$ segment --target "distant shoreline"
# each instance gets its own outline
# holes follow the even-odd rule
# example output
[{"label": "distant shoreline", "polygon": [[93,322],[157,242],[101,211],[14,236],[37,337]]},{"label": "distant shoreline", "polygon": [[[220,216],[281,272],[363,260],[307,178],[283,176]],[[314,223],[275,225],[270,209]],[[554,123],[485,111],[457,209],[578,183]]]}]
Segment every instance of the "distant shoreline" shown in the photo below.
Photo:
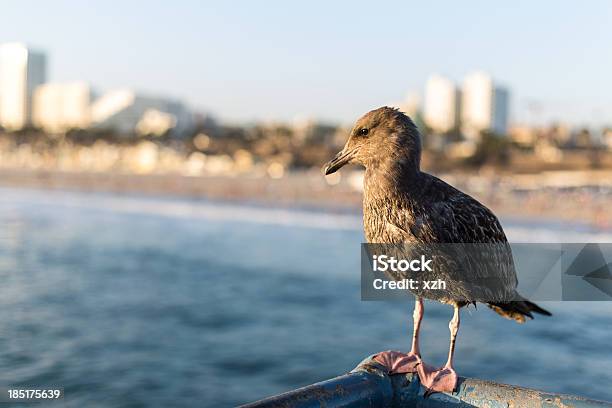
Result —
[{"label": "distant shoreline", "polygon": [[[125,194],[138,194],[192,198],[203,198],[233,202],[247,202],[277,205],[284,207],[317,208],[333,211],[359,210],[361,206],[361,193],[355,186],[356,182],[341,181],[336,185],[329,185],[325,178],[316,171],[292,172],[279,179],[272,179],[267,177],[231,176],[192,177],[175,174],[149,174],[143,175],[119,173],[93,173],[16,169],[0,169],[0,186],[15,188],[28,188]],[[554,176],[547,181],[543,176],[507,176],[491,175],[453,174],[439,177],[477,198],[500,216],[545,220],[555,220],[579,222],[601,229],[612,229],[612,212],[607,209],[612,199],[612,188],[607,186],[602,188],[576,185],[572,188],[555,187]],[[600,175],[583,174],[582,179],[596,180]]]}]

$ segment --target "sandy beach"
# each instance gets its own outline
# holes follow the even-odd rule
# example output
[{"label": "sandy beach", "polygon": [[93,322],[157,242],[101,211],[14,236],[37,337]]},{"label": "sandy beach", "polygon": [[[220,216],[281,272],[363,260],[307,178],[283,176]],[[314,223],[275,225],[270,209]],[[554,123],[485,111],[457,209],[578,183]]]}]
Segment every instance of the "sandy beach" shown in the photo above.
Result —
[{"label": "sandy beach", "polygon": [[[0,174],[0,185],[10,187],[106,192],[125,194],[165,195],[231,201],[249,202],[287,207],[316,207],[334,211],[359,210],[361,205],[361,173],[357,171],[345,172],[341,177],[329,179],[324,177],[316,170],[288,173],[277,179],[264,176],[256,177],[247,175],[196,177],[173,174],[149,174],[143,175],[123,173],[66,172],[45,170],[1,169]],[[612,212],[608,211],[612,197],[612,187],[608,172],[554,172],[529,175],[439,174],[442,179],[474,196],[502,216],[581,222],[602,229],[612,228]]]}]

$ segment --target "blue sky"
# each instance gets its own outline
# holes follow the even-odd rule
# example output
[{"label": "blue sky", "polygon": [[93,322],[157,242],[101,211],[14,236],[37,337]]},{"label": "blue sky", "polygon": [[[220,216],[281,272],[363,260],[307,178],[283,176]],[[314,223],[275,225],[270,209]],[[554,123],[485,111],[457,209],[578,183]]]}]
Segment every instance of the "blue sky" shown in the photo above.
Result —
[{"label": "blue sky", "polygon": [[279,1],[104,1],[94,2],[42,1],[4,1],[0,7],[0,41],[22,41],[48,52],[50,81],[87,80],[100,90],[126,86],[151,93],[171,95],[227,120],[286,119],[308,116],[348,123],[373,107],[403,99],[409,90],[421,90],[429,73],[442,73],[458,81],[472,70],[486,70],[512,91],[512,119],[520,121],[562,120],[575,124],[612,123],[612,1],[526,1],[504,2],[478,1],[400,1],[396,2],[322,1],[297,2]]}]

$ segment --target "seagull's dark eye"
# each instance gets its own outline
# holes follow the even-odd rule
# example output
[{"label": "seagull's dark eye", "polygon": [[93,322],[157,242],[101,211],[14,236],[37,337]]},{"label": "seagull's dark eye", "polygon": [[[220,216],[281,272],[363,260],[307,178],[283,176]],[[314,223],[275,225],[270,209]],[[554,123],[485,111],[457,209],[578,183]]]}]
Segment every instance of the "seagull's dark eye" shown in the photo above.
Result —
[{"label": "seagull's dark eye", "polygon": [[365,128],[361,128],[360,130],[359,128],[358,134],[361,136],[367,136],[369,132],[369,129]]}]

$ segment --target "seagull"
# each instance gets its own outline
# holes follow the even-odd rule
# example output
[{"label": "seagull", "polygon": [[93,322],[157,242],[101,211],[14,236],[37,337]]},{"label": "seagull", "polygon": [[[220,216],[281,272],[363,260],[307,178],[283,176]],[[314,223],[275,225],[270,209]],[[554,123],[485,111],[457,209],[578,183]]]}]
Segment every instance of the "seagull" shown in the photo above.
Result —
[{"label": "seagull", "polygon": [[[416,372],[428,395],[434,392],[454,392],[458,377],[453,364],[455,345],[460,323],[460,309],[470,304],[483,303],[501,316],[522,323],[528,318],[533,318],[532,312],[550,316],[549,312],[521,296],[516,290],[518,284],[510,247],[500,222],[493,212],[475,199],[434,176],[422,171],[420,167],[421,151],[421,136],[413,121],[399,110],[388,107],[381,107],[367,113],[357,120],[344,147],[324,168],[325,175],[330,175],[349,163],[365,166],[363,205],[363,218],[365,238],[368,243],[389,244],[414,244],[422,246],[444,244],[482,244],[493,245],[495,268],[485,266],[490,279],[478,280],[480,275],[472,269],[451,268],[458,263],[449,262],[433,273],[452,281],[452,286],[434,296],[434,291],[414,291],[415,299],[411,352],[386,351],[378,354],[373,358],[388,369],[389,374]],[[451,305],[455,311],[449,323],[450,343],[446,364],[438,369],[422,362],[419,344],[419,332],[424,314],[423,297]],[[397,274],[391,278],[398,280],[404,277]],[[464,258],[470,256],[468,251],[461,254]],[[472,262],[477,270],[481,263]]]}]

